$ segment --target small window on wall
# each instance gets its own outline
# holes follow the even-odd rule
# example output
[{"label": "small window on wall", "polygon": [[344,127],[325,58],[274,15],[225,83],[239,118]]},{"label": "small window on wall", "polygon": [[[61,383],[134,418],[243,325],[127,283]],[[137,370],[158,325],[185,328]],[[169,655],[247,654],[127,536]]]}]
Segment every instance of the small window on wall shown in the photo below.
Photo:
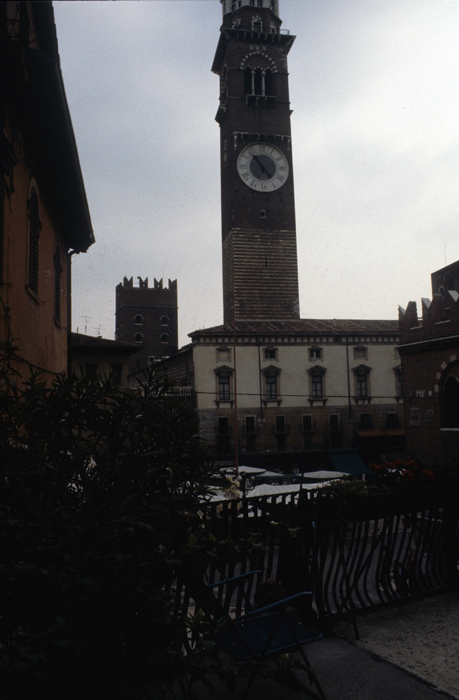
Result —
[{"label": "small window on wall", "polygon": [[218,435],[229,435],[229,425],[228,418],[226,417],[218,417],[217,424],[217,431]]},{"label": "small window on wall", "polygon": [[401,366],[398,366],[394,368],[395,378],[395,383],[396,397],[399,398],[403,398],[402,379]]},{"label": "small window on wall", "polygon": [[169,338],[168,334],[164,333],[165,334],[162,334],[160,339],[161,341],[161,343],[167,343],[169,342]]},{"label": "small window on wall", "polygon": [[372,415],[369,413],[361,413],[360,416],[360,426],[363,430],[370,429],[373,427],[372,419]]},{"label": "small window on wall", "polygon": [[162,316],[160,321],[161,325],[166,326],[169,324],[169,318],[166,316]]},{"label": "small window on wall", "polygon": [[313,347],[309,348],[309,359],[312,360],[321,360],[323,359],[322,348],[316,347]]},{"label": "small window on wall", "polygon": [[329,417],[329,424],[330,432],[337,432],[341,429],[340,428],[339,414],[330,414]]},{"label": "small window on wall", "polygon": [[286,433],[286,425],[285,416],[276,416],[275,423],[275,429],[276,433],[282,433],[280,434]]},{"label": "small window on wall", "polygon": [[313,427],[312,416],[311,414],[307,414],[302,416],[302,432],[304,433],[308,433],[313,432]]},{"label": "small window on wall", "polygon": [[61,319],[61,277],[62,269],[60,261],[60,248],[57,243],[55,250],[53,259],[54,273],[54,317],[58,324],[60,323]]},{"label": "small window on wall", "polygon": [[217,422],[217,451],[223,453],[229,452],[230,447],[229,439],[230,437],[230,428],[229,423],[227,417],[218,417]]},{"label": "small window on wall", "polygon": [[389,429],[395,429],[399,428],[399,423],[398,414],[394,412],[388,412],[386,415],[386,428]]},{"label": "small window on wall", "polygon": [[364,359],[364,360],[368,359],[368,356],[367,347],[361,345],[357,345],[359,346],[354,347],[353,351],[354,353],[354,359]]},{"label": "small window on wall", "polygon": [[137,316],[136,314],[134,321],[135,325],[142,325],[143,323],[143,316],[139,314]]},{"label": "small window on wall", "polygon": [[217,348],[217,361],[231,361],[231,352],[230,348],[226,347],[219,347],[221,348]]},{"label": "small window on wall", "polygon": [[268,348],[264,348],[264,360],[272,360],[277,361],[278,357],[278,352],[277,348],[270,348],[266,347]]},{"label": "small window on wall", "polygon": [[121,384],[122,378],[122,372],[123,364],[121,363],[112,363],[111,366],[112,373],[111,378],[113,384],[117,386]]},{"label": "small window on wall", "polygon": [[33,188],[29,202],[29,237],[28,280],[28,286],[32,292],[38,295],[39,252],[39,237],[41,225],[39,218],[39,205],[37,192]]},{"label": "small window on wall", "polygon": [[255,416],[246,416],[245,419],[245,431],[246,435],[252,435],[256,434],[256,425]]},{"label": "small window on wall", "polygon": [[143,334],[141,333],[136,333],[134,337],[134,342],[137,343],[143,343]]}]

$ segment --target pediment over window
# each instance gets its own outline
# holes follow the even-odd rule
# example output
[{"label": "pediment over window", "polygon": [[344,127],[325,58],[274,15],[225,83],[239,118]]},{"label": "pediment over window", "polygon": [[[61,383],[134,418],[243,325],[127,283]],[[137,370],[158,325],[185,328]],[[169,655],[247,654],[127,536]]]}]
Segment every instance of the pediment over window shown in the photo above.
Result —
[{"label": "pediment over window", "polygon": [[353,368],[352,371],[357,374],[369,374],[371,371],[371,367],[369,367],[365,365],[360,365],[358,366]]},{"label": "pediment over window", "polygon": [[282,370],[278,367],[271,365],[262,369],[263,374],[274,374],[279,375],[281,371]]},{"label": "pediment over window", "polygon": [[313,366],[315,367],[310,368],[307,370],[310,375],[323,375],[327,372],[326,368],[318,365]]},{"label": "pediment over window", "polygon": [[231,373],[234,371],[232,367],[224,365],[218,367],[213,370],[216,374],[222,374],[226,372]]}]

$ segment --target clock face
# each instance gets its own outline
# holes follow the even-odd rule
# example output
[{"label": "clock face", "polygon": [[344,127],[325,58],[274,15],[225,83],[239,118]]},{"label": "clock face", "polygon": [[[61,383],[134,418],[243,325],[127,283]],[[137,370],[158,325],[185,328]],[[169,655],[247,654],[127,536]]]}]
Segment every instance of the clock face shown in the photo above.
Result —
[{"label": "clock face", "polygon": [[267,143],[255,143],[246,147],[240,152],[237,162],[237,169],[240,176],[247,186],[257,191],[268,192],[276,190],[282,186],[287,180],[289,172],[288,162],[284,154],[277,148]]}]

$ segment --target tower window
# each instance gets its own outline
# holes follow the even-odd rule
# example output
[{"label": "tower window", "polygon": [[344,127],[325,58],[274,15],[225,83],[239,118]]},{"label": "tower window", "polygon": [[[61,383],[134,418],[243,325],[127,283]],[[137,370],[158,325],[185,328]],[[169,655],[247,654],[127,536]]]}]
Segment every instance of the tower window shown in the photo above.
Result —
[{"label": "tower window", "polygon": [[[244,72],[245,90],[245,95],[264,96],[271,96],[274,94],[273,79],[273,74],[271,70],[267,69],[247,67]],[[261,22],[259,28],[261,31]]]},{"label": "tower window", "polygon": [[137,343],[143,343],[143,334],[141,333],[136,333],[134,337],[134,342]]},{"label": "tower window", "polygon": [[169,341],[169,337],[167,333],[163,333],[161,336],[160,341],[161,339],[161,343],[168,343]]},{"label": "tower window", "polygon": [[134,321],[135,325],[142,325],[143,323],[143,316],[139,314],[135,316]]},{"label": "tower window", "polygon": [[38,279],[39,257],[39,235],[40,231],[39,210],[38,196],[35,188],[31,194],[29,202],[29,246],[28,285],[32,292],[38,295]]},{"label": "tower window", "polygon": [[163,325],[165,326],[169,324],[169,318],[166,316],[162,316],[160,320],[161,325]]}]

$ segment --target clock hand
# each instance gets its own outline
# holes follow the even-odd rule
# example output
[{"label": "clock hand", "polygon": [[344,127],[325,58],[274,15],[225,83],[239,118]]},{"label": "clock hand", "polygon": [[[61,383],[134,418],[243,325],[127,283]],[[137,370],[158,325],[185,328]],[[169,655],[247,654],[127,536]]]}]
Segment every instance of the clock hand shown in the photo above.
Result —
[{"label": "clock hand", "polygon": [[269,172],[256,155],[252,154],[254,159],[256,160],[260,167],[263,173],[264,172],[268,177],[272,177],[272,176]]}]

